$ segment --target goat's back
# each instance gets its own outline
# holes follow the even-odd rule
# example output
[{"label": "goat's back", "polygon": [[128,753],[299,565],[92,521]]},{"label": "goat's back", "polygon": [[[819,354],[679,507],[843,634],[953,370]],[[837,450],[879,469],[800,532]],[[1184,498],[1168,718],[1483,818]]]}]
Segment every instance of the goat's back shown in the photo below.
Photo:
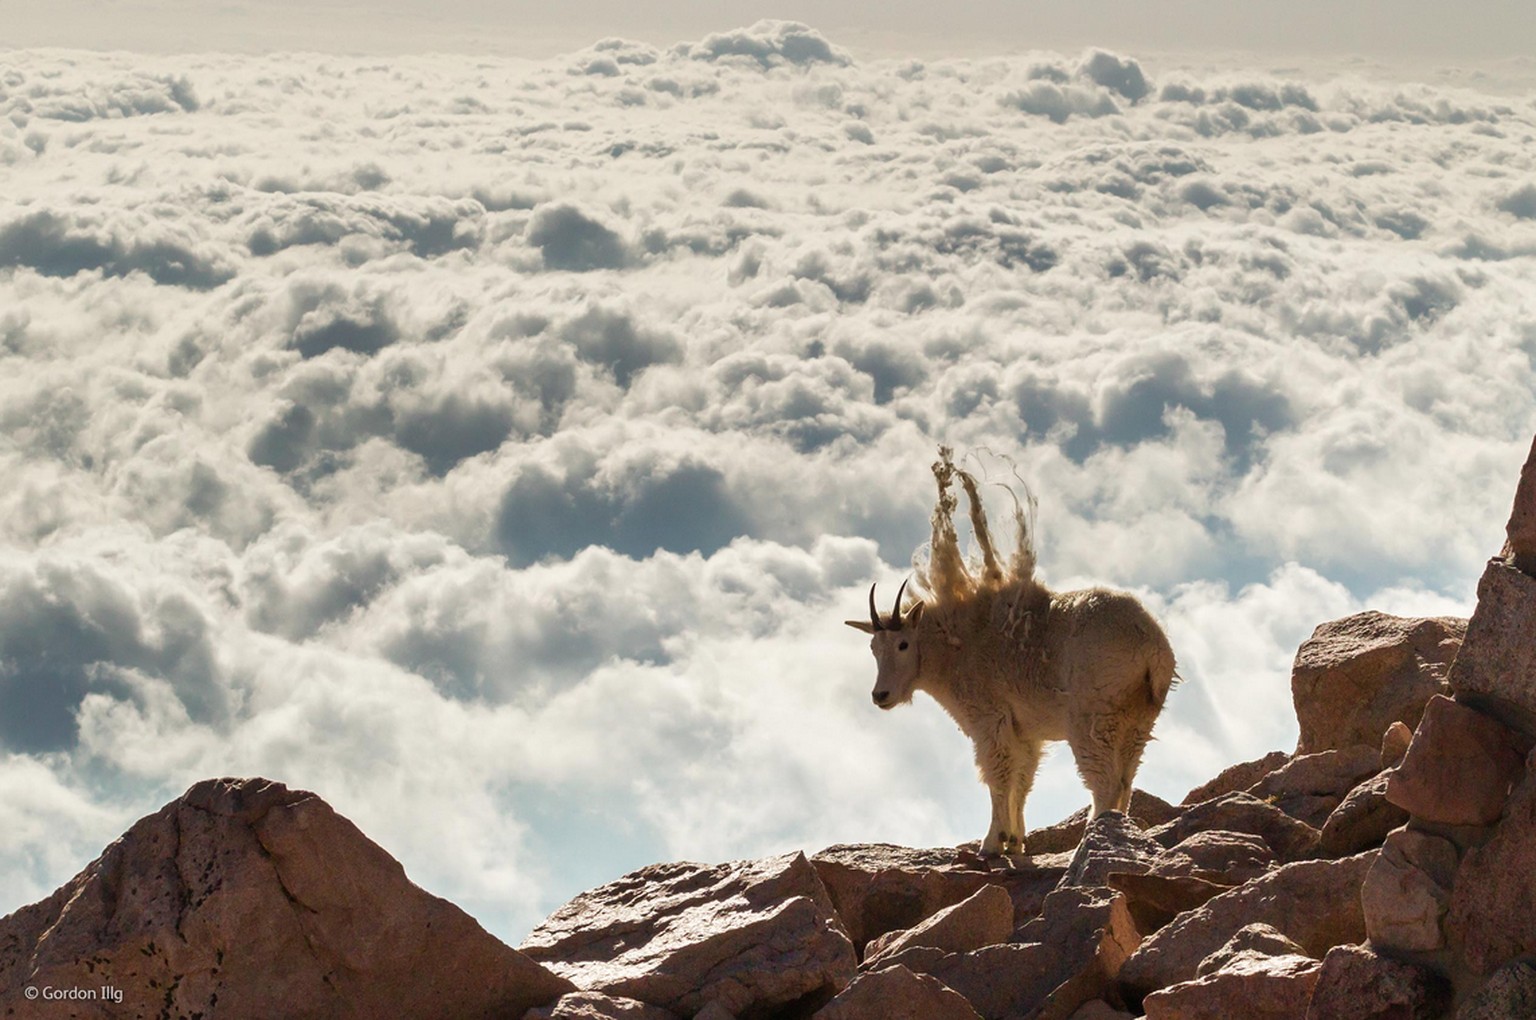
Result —
[{"label": "goat's back", "polygon": [[1141,603],[1131,594],[1104,588],[1094,588],[1053,594],[1047,631],[1047,661],[1055,663],[1062,686],[1117,701],[1133,693],[1143,693],[1154,709],[1161,707],[1173,682],[1175,663],[1172,647],[1161,627]]}]

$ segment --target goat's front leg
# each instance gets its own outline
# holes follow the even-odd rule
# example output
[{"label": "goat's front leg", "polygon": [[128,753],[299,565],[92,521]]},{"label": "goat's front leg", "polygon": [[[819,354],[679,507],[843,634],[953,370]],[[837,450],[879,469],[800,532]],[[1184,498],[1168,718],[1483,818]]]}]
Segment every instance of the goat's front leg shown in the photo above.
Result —
[{"label": "goat's front leg", "polygon": [[1015,745],[1012,750],[1012,767],[1009,786],[1007,807],[1009,822],[1007,829],[1015,836],[1014,845],[1004,852],[1023,854],[1026,848],[1024,813],[1024,806],[1031,790],[1043,754],[1043,746],[1040,742],[1026,741]]},{"label": "goat's front leg", "polygon": [[[1009,741],[998,739],[984,739],[977,742],[976,758],[982,781],[988,786],[991,800],[991,819],[988,831],[981,844],[980,853],[985,856],[996,856],[1021,852],[1023,847],[1022,796],[1017,793],[1019,773],[1025,764]],[[1037,752],[1028,763],[1028,773],[1031,783],[1038,757]]]}]

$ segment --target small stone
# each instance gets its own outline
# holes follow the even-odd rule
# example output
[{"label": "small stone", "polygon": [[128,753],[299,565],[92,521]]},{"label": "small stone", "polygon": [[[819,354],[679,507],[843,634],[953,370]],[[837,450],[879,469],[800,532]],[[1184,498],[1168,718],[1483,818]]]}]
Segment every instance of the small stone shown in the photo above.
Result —
[{"label": "small stone", "polygon": [[1360,896],[1368,935],[1372,944],[1402,951],[1426,951],[1438,949],[1444,944],[1442,921],[1449,903],[1457,866],[1456,846],[1443,838],[1408,828],[1400,828],[1390,833],[1365,879]]},{"label": "small stone", "polygon": [[1413,733],[1412,729],[1400,720],[1395,720],[1383,733],[1380,752],[1380,765],[1382,769],[1390,769],[1399,764],[1409,748]]},{"label": "small stone", "polygon": [[1116,1008],[1106,1001],[1099,999],[1095,999],[1085,1003],[1069,1016],[1068,1020],[1133,1020],[1132,1014]]},{"label": "small stone", "polygon": [[1512,786],[1521,773],[1528,742],[1492,717],[1442,696],[1430,699],[1406,756],[1389,778],[1386,799],[1421,820],[1448,825],[1485,825],[1499,819]]}]

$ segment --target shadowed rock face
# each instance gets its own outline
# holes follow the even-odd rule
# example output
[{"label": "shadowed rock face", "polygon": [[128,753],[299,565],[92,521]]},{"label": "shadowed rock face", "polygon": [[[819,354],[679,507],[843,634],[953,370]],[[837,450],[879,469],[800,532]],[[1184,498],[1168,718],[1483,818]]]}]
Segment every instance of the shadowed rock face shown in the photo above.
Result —
[{"label": "shadowed rock face", "polygon": [[556,998],[572,986],[490,935],[459,908],[410,884],[400,864],[316,796],[268,781],[219,779],[200,782],[162,810],[138,822],[80,874],[53,895],[0,921],[0,1014],[25,1002],[24,988],[117,988],[123,1002],[71,1002],[74,1017],[191,1016],[378,1017],[513,1017]]}]

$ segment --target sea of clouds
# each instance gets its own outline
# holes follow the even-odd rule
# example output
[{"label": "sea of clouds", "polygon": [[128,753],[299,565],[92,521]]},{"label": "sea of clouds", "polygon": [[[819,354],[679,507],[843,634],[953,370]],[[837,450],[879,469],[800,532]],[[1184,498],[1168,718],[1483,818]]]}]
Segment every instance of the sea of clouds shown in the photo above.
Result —
[{"label": "sea of clouds", "polygon": [[[1172,800],[1228,763],[1294,744],[1288,663],[1315,624],[1366,607],[1416,614],[1469,611],[1482,560],[1498,549],[1514,481],[1536,423],[1536,97],[1293,72],[1167,70],[1104,51],[945,61],[860,60],[805,25],[765,23],[664,49],[612,38],[554,60],[5,52],[0,58],[0,913],[47,894],[133,821],[204,776],[258,774],[317,791],[404,862],[413,878],[512,940],[576,891],[657,859],[726,859],[853,840],[945,845],[980,836],[987,810],[963,737],[931,702],[885,716],[872,709],[867,641],[847,628],[876,580],[889,600],[926,535],[936,443],[952,443],[994,482],[1025,478],[1037,496],[1042,572],[1056,586],[1106,582],[1138,591],[1168,625],[1185,680],[1170,701],[1139,784]],[[1028,819],[1047,823],[1088,802],[1063,750],[1045,768]]]}]

